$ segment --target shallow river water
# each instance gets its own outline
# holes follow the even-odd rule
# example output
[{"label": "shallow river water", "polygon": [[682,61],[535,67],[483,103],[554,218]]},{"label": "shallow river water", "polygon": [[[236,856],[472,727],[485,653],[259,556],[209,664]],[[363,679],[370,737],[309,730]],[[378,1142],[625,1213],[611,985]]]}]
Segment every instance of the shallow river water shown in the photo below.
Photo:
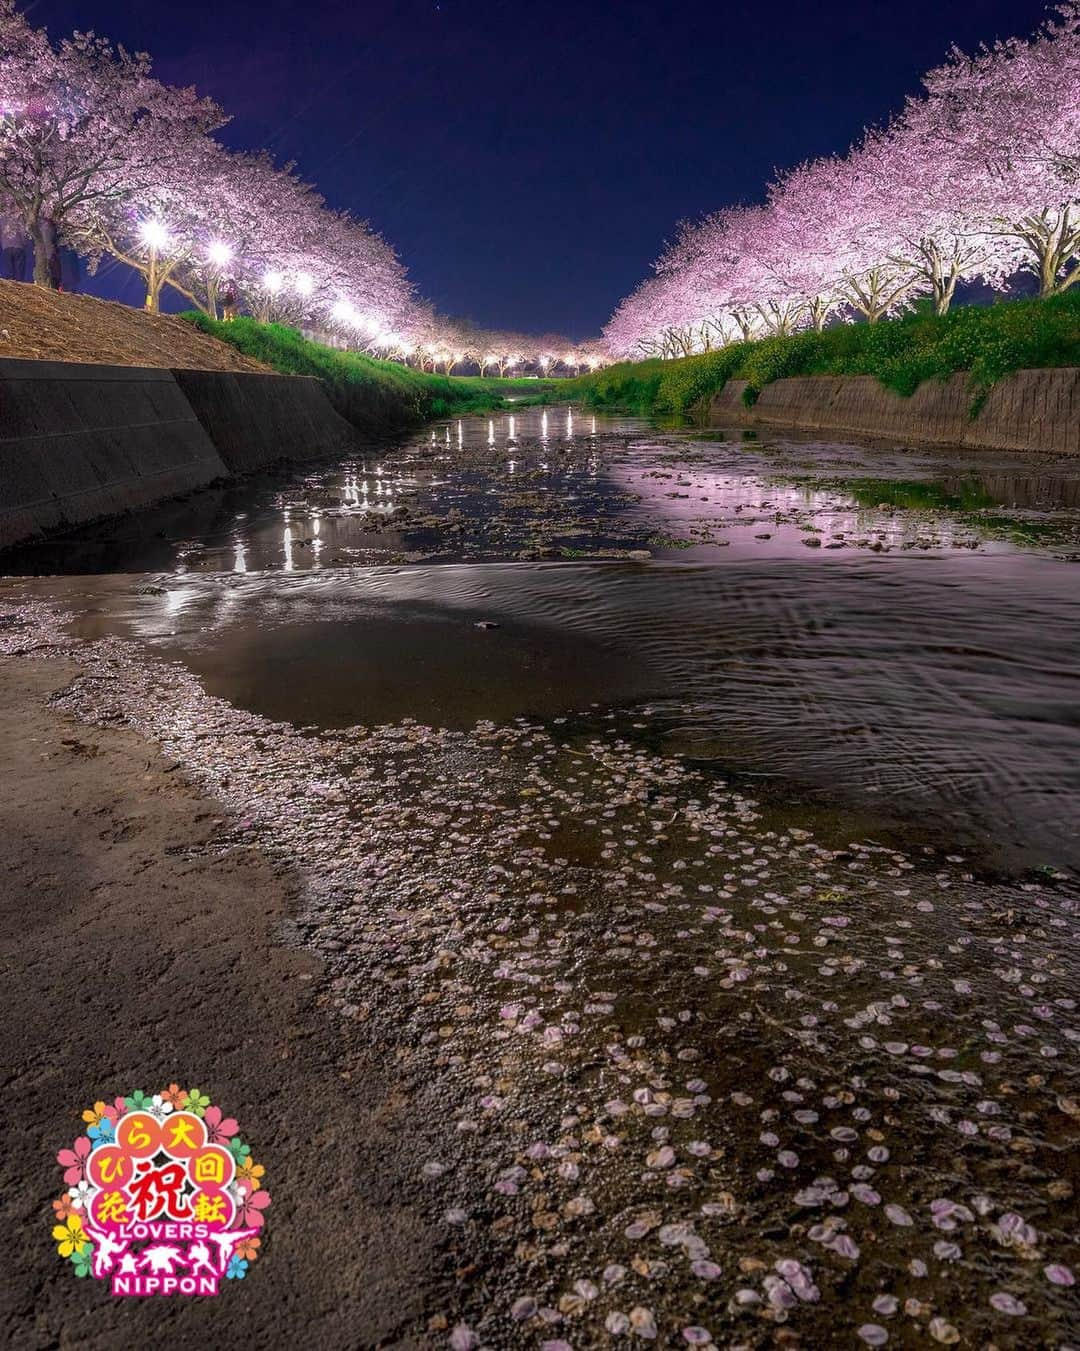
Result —
[{"label": "shallow river water", "polygon": [[86,672],[61,699],[77,715],[140,727],[236,811],[236,834],[289,857],[310,885],[298,936],[328,961],[332,1007],[395,1050],[433,1145],[416,1167],[462,1278],[430,1327],[456,1347],[716,1344],[1070,1346],[1077,1331],[1077,869],[1080,864],[1080,464],[827,444],[793,436],[672,430],[554,410],[452,423],[356,460],[211,490],[137,520],[0,559],[0,634],[5,649],[76,650]]}]

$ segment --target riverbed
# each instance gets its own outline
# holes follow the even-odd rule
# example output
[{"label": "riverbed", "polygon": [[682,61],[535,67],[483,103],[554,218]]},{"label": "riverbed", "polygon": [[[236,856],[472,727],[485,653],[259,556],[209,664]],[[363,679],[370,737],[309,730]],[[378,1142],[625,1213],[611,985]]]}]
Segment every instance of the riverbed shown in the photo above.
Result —
[{"label": "riverbed", "polygon": [[289,861],[307,887],[295,938],[326,962],[328,1007],[388,1048],[413,1085],[427,1141],[415,1178],[465,1275],[430,1315],[456,1346],[604,1346],[613,1335],[664,1345],[767,1345],[782,1327],[811,1346],[917,1344],[1065,1345],[1076,1333],[1076,872],[1080,863],[1079,464],[818,442],[792,435],[669,428],[551,408],[449,423],[350,461],[237,484],[2,560],[5,648],[52,650],[84,668],[59,705],[87,721],[117,722],[144,733],[232,811],[234,833]]}]

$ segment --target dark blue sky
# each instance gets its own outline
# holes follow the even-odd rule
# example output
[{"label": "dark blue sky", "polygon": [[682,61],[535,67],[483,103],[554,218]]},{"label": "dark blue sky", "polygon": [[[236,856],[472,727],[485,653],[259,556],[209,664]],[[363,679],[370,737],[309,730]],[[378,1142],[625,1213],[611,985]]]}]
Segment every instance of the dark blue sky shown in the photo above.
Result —
[{"label": "dark blue sky", "polygon": [[493,327],[595,334],[619,299],[641,279],[677,221],[732,201],[755,199],[774,168],[847,146],[865,124],[887,116],[954,41],[965,47],[1034,28],[1047,11],[1032,0],[975,0],[959,7],[942,0],[696,3],[597,2],[524,4],[491,0],[317,0],[299,4],[277,0],[193,0],[168,6],[135,0],[35,0],[26,12],[55,33],[90,27],[130,47],[150,50],[163,79],[200,86],[235,115],[223,138],[236,147],[271,149],[281,159],[294,159],[332,203],[367,217],[399,251],[418,287],[441,309]]}]

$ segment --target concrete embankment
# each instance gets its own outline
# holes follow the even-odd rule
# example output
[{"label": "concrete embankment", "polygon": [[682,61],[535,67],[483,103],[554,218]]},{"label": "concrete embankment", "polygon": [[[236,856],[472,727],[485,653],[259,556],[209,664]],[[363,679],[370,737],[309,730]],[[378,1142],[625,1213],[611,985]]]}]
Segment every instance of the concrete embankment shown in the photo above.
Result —
[{"label": "concrete embankment", "polygon": [[0,549],[63,528],[154,504],[227,477],[256,470],[276,462],[312,459],[348,451],[356,442],[356,431],[332,408],[320,383],[310,378],[220,371],[192,371],[0,359]]},{"label": "concrete embankment", "polygon": [[1050,454],[1080,455],[1080,368],[1020,370],[993,385],[975,418],[971,416],[972,394],[967,374],[958,374],[945,381],[924,381],[909,398],[884,388],[873,376],[813,376],[782,379],[764,386],[755,404],[748,408],[741,399],[747,382],[730,379],[706,410],[710,423],[717,426],[765,424],[840,435],[852,435],[964,448],[1039,452]]},{"label": "concrete embankment", "polygon": [[172,376],[233,475],[255,471],[277,461],[298,461],[347,452],[357,441],[355,429],[333,409],[321,381],[308,377],[188,370],[174,370]]}]

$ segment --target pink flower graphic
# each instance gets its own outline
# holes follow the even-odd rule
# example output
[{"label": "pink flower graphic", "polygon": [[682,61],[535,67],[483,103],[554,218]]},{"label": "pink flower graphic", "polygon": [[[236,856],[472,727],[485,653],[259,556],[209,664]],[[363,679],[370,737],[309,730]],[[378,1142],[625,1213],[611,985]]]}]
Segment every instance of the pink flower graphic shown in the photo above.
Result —
[{"label": "pink flower graphic", "polygon": [[261,1228],[266,1221],[262,1211],[270,1205],[271,1198],[264,1189],[250,1190],[248,1183],[240,1183],[243,1194],[238,1206],[235,1227]]},{"label": "pink flower graphic", "polygon": [[239,1128],[236,1119],[229,1117],[223,1118],[221,1108],[213,1104],[206,1109],[203,1119],[207,1129],[209,1142],[215,1144],[227,1144],[228,1138],[236,1135]]},{"label": "pink flower graphic", "polygon": [[88,1136],[79,1136],[74,1142],[74,1149],[61,1149],[57,1155],[57,1161],[65,1170],[63,1175],[65,1183],[73,1186],[86,1178],[86,1163],[92,1148],[92,1143]]}]

